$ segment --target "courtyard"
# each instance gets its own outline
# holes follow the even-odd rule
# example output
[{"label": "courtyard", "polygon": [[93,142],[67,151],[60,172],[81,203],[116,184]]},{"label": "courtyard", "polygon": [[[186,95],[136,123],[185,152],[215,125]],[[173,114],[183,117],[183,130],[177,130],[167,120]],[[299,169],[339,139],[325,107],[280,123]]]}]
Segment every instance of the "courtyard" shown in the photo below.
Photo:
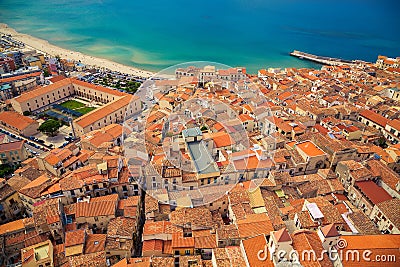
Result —
[{"label": "courtyard", "polygon": [[89,105],[91,104],[86,104],[82,102],[75,100],[68,100],[64,102],[59,105],[61,106],[68,109],[76,111],[82,114],[83,115],[92,111],[97,108]]}]

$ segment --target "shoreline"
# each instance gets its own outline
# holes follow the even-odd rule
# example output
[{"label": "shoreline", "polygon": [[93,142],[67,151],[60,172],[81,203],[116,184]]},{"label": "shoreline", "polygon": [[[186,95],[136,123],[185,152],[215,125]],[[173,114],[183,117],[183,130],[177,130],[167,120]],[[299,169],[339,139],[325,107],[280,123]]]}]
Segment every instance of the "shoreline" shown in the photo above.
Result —
[{"label": "shoreline", "polygon": [[84,64],[88,66],[92,66],[98,68],[105,68],[110,70],[141,77],[146,78],[151,77],[155,73],[138,68],[125,65],[106,59],[98,57],[92,56],[75,51],[63,48],[50,43],[46,40],[41,39],[30,35],[18,32],[4,23],[0,23],[0,33],[5,34],[9,34],[15,39],[24,43],[26,48],[31,48],[36,50],[46,55],[56,56],[57,55],[68,60],[79,61]]}]

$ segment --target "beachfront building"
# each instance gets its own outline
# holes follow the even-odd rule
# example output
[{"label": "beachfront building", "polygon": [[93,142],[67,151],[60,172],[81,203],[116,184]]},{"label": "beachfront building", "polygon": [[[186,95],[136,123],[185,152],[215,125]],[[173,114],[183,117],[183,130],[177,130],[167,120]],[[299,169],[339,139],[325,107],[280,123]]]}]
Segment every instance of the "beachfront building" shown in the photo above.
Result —
[{"label": "beachfront building", "polygon": [[88,99],[104,104],[103,106],[86,114],[74,120],[75,134],[80,136],[90,131],[96,130],[113,123],[121,123],[126,116],[130,116],[138,113],[141,109],[141,103],[139,97],[107,88],[95,85],[74,79],[66,78],[47,86],[44,86],[21,95],[15,98],[10,101],[15,111],[22,114],[25,112],[39,112],[49,108],[54,104],[64,101],[74,96],[82,97]]},{"label": "beachfront building", "polygon": [[237,82],[237,81],[246,79],[246,68],[243,68],[240,67],[236,68],[230,68],[225,70],[223,69],[218,70],[217,73],[217,79],[218,79]]},{"label": "beachfront building", "polygon": [[22,60],[23,53],[20,51],[6,51],[2,53],[0,53],[1,58],[2,57],[7,57],[12,58],[14,62],[16,67],[21,67],[23,65]]},{"label": "beachfront building", "polygon": [[0,57],[0,73],[6,73],[14,71],[16,68],[15,63],[13,59],[9,57]]},{"label": "beachfront building", "polygon": [[400,59],[399,57],[395,58],[390,58],[386,56],[379,55],[376,62],[376,66],[381,69],[394,68],[399,68],[400,66]]},{"label": "beachfront building", "polygon": [[39,69],[36,68],[27,70],[9,73],[2,75],[0,79],[0,99],[4,100],[12,98],[19,95],[24,92],[31,90],[36,87],[40,84],[43,83],[44,79],[42,72]]},{"label": "beachfront building", "polygon": [[24,93],[17,97],[10,100],[11,105],[15,111],[21,114],[25,112],[34,112],[43,110],[49,107],[53,104],[59,102],[60,100],[64,100],[73,95],[74,94],[72,83],[70,79],[63,79],[63,80],[47,86],[40,87],[31,91]]}]

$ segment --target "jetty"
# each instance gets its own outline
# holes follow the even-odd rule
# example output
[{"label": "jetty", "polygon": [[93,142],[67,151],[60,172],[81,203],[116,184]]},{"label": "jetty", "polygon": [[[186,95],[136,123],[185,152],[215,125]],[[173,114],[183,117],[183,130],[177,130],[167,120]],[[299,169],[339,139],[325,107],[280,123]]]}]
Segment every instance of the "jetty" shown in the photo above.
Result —
[{"label": "jetty", "polygon": [[303,52],[296,50],[294,50],[294,51],[290,53],[290,55],[298,58],[307,60],[315,62],[320,64],[327,65],[332,65],[332,66],[348,64],[346,65],[357,65],[361,63],[363,63],[363,61],[357,60],[344,60],[346,59],[328,57],[315,55],[308,53]]}]

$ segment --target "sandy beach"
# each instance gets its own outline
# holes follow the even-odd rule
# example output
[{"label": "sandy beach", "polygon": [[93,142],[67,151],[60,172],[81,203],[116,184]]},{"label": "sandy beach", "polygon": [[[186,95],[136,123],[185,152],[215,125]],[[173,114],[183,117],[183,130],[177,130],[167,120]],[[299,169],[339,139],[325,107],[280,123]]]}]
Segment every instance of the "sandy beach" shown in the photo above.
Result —
[{"label": "sandy beach", "polygon": [[48,41],[41,39],[25,34],[20,33],[15,30],[11,28],[6,24],[0,24],[0,33],[5,34],[11,34],[13,38],[24,43],[25,43],[26,47],[38,50],[44,54],[47,54],[53,56],[59,55],[62,58],[68,59],[76,61],[80,61],[84,64],[88,66],[94,66],[100,68],[105,68],[123,73],[134,75],[147,78],[154,74],[151,72],[128,66],[114,62],[110,60],[91,56],[83,54],[79,52],[74,51],[62,48],[49,43]]}]

